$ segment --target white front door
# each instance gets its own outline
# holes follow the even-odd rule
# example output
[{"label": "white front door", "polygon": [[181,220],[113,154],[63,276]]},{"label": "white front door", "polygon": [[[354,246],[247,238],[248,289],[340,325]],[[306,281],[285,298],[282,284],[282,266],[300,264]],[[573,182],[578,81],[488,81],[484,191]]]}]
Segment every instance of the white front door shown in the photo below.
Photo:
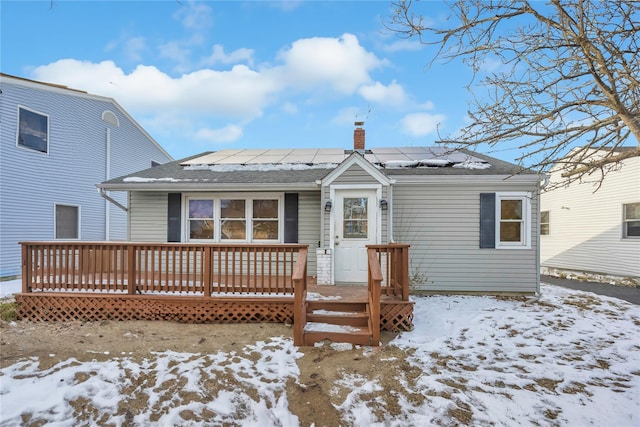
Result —
[{"label": "white front door", "polygon": [[357,190],[335,190],[335,201],[333,236],[335,279],[335,283],[366,283],[368,276],[368,262],[366,245],[378,243],[377,198],[377,190],[363,189]]}]

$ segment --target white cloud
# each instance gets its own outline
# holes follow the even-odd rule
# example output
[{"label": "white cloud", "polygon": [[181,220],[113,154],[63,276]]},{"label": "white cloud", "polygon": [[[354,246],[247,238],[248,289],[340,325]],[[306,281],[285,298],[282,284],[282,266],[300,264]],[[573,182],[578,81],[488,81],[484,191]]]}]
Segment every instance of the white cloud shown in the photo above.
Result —
[{"label": "white cloud", "polygon": [[276,71],[282,74],[282,78],[299,88],[309,88],[319,85],[328,85],[337,92],[345,94],[354,93],[361,85],[371,82],[369,71],[387,65],[386,61],[377,58],[374,54],[367,51],[360,45],[356,36],[347,33],[338,38],[325,38],[317,37],[297,40],[292,45],[290,49],[281,51],[279,57],[285,64]]},{"label": "white cloud", "polygon": [[213,115],[224,117],[249,119],[261,116],[263,108],[270,102],[270,96],[279,89],[277,83],[243,65],[237,65],[228,71],[218,71],[207,69],[183,75],[175,79],[154,67],[140,65],[127,75],[111,61],[95,63],[66,59],[36,68],[33,73],[35,79],[59,83],[71,87],[114,98],[128,110],[149,114],[158,114],[168,112],[179,114]]},{"label": "white cloud", "polygon": [[361,87],[358,92],[366,100],[371,102],[382,103],[394,106],[402,106],[406,101],[407,96],[402,86],[400,85],[394,80],[390,85],[386,86],[379,82],[376,82],[372,85],[366,85]]},{"label": "white cloud", "polygon": [[178,3],[183,6],[174,14],[174,18],[180,21],[183,27],[186,29],[194,31],[201,31],[210,28],[212,23],[211,16],[211,9],[207,4],[200,2],[196,3],[190,1],[186,3]]},{"label": "white cloud", "polygon": [[233,142],[241,138],[243,134],[243,131],[241,127],[236,125],[228,125],[223,128],[217,129],[210,129],[204,128],[199,130],[195,133],[195,137],[198,139],[220,144],[221,143],[226,143]]},{"label": "white cloud", "polygon": [[252,67],[253,63],[253,58],[254,51],[253,49],[243,48],[238,49],[228,54],[225,53],[222,45],[217,44],[212,47],[212,53],[202,61],[204,65],[213,65],[218,63],[227,64],[235,64],[243,61]]},{"label": "white cloud", "polygon": [[446,116],[441,114],[417,113],[407,114],[400,122],[401,126],[403,132],[412,136],[418,137],[425,136],[438,130],[438,128],[446,118]]},{"label": "white cloud", "polygon": [[396,52],[409,51],[414,52],[423,49],[423,44],[416,40],[402,39],[404,40],[399,40],[392,43],[383,45],[382,49],[387,52]]},{"label": "white cloud", "polygon": [[354,122],[360,120],[363,114],[361,110],[355,107],[346,107],[348,108],[341,109],[338,114],[333,117],[331,121],[334,123],[344,125],[353,125]]},{"label": "white cloud", "polygon": [[297,114],[299,110],[298,109],[297,105],[296,105],[293,103],[289,102],[285,102],[282,106],[282,110],[287,113],[290,114]]},{"label": "white cloud", "polygon": [[124,50],[126,55],[128,59],[132,61],[139,62],[142,58],[142,53],[146,47],[145,39],[142,37],[134,37],[127,40],[124,44]]}]

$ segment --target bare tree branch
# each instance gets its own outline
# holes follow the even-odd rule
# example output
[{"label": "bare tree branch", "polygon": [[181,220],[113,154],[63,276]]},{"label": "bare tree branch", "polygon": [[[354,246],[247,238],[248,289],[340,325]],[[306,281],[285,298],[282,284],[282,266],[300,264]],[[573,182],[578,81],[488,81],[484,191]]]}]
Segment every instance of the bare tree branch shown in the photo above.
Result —
[{"label": "bare tree branch", "polygon": [[[640,3],[622,0],[551,0],[547,3],[518,0],[460,0],[450,3],[451,16],[439,26],[426,24],[428,3],[415,3],[410,0],[401,0],[393,3],[394,12],[386,26],[401,37],[417,37],[421,43],[437,46],[437,52],[431,61],[460,59],[475,72],[469,87],[473,95],[468,113],[472,121],[457,136],[445,138],[442,143],[474,150],[483,143],[498,151],[507,143],[516,143],[523,153],[517,160],[527,170],[546,172],[551,168],[560,169],[566,180],[563,184],[597,174],[601,180],[624,159],[640,155],[640,7]],[[487,59],[500,59],[502,66],[496,71],[486,71]]]}]

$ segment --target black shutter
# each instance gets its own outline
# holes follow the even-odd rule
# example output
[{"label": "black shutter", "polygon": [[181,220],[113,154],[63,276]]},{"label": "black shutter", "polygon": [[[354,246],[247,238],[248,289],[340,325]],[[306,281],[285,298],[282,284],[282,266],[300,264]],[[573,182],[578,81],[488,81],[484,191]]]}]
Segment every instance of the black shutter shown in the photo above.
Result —
[{"label": "black shutter", "polygon": [[480,193],[480,248],[495,248],[495,193]]},{"label": "black shutter", "polygon": [[285,193],[284,210],[284,243],[298,243],[298,193]]},{"label": "black shutter", "polygon": [[168,203],[167,242],[181,242],[181,200],[182,198],[181,193],[168,193]]}]

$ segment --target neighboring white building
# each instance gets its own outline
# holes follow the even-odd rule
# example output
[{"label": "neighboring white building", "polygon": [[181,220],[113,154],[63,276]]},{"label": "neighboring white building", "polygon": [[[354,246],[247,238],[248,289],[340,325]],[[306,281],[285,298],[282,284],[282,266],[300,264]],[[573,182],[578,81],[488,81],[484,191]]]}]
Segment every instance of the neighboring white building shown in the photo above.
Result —
[{"label": "neighboring white building", "polygon": [[[624,278],[640,279],[640,157],[632,157],[622,161],[618,169],[607,174],[599,189],[591,182],[575,182],[566,186],[544,192],[541,197],[541,265],[544,272],[553,273],[562,272],[592,275],[614,276]],[[560,171],[552,171],[550,178],[550,187],[561,180]]]},{"label": "neighboring white building", "polygon": [[[173,160],[169,154],[114,100],[61,86],[0,74],[0,277],[20,275],[21,241],[56,240],[71,240],[98,241],[127,239],[127,213],[101,197],[94,185],[107,179]],[[122,206],[127,206],[127,198],[117,193],[114,197]]]}]

